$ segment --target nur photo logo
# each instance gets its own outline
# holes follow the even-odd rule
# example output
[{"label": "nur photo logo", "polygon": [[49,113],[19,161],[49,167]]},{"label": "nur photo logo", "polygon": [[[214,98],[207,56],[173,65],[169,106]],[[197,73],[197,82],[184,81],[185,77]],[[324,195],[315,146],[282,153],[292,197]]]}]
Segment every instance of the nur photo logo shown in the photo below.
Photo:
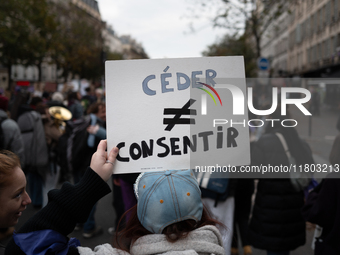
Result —
[{"label": "nur photo logo", "polygon": [[[215,118],[213,121],[213,126],[229,124],[231,126],[240,125],[254,127],[262,127],[266,122],[270,122],[273,126],[275,121],[280,121],[282,126],[287,127],[294,127],[298,124],[296,120],[292,119],[271,119],[270,115],[276,111],[279,106],[282,116],[287,116],[287,108],[289,105],[293,105],[301,111],[306,116],[310,116],[312,115],[304,105],[310,101],[311,97],[311,93],[308,89],[299,87],[271,87],[270,89],[271,103],[265,107],[256,109],[253,100],[253,87],[248,87],[245,94],[238,86],[228,83],[228,79],[216,79],[216,83],[214,86],[201,82],[197,82],[203,86],[201,87],[197,87],[206,93],[201,94],[201,115],[207,115],[211,111],[219,111],[221,114],[221,118]],[[239,119],[236,121],[232,119],[226,119],[223,115],[223,109],[220,110],[210,106],[210,110],[207,101],[207,96],[208,94],[213,101],[215,106],[227,106],[221,102],[227,103],[223,97],[227,92],[231,97],[231,102],[228,98],[228,107],[232,107],[232,116],[237,117],[245,116],[249,112],[259,117],[255,119],[246,120],[246,118],[240,121]],[[295,94],[295,98],[292,98],[291,94]],[[216,97],[220,103],[217,103]]]}]

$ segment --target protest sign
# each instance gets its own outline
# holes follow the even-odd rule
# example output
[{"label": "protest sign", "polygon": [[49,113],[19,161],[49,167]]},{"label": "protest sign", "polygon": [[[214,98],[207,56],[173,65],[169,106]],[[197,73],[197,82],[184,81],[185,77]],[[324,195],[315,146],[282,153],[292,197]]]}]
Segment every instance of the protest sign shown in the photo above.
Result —
[{"label": "protest sign", "polygon": [[183,169],[214,166],[234,166],[248,164],[250,160],[248,116],[245,97],[246,93],[246,88],[243,57],[205,57],[201,58],[136,60],[106,61],[106,98],[108,151],[115,146],[121,148],[115,166],[115,173],[126,173],[174,169]]}]

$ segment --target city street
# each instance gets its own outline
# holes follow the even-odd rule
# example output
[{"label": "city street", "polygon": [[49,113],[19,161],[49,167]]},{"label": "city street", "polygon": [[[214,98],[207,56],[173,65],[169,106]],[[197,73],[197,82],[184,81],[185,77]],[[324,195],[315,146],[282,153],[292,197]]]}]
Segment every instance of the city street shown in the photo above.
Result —
[{"label": "city street", "polygon": [[[297,129],[300,136],[309,143],[312,149],[315,162],[318,163],[328,163],[328,158],[333,141],[338,132],[335,126],[337,120],[338,114],[335,110],[331,110],[325,106],[322,107],[320,116],[313,116],[311,123],[311,130],[309,126],[310,122],[309,117],[305,116],[296,108],[291,107],[290,111],[293,119],[297,120],[298,124]],[[104,231],[102,235],[89,239],[83,239],[81,231],[71,233],[70,236],[78,238],[83,246],[87,246],[93,248],[97,245],[102,243],[111,242],[112,237],[107,231],[109,227],[113,226],[116,217],[112,205],[112,193],[111,193],[100,200],[97,207],[96,217],[96,221],[98,225],[102,226]],[[313,254],[313,250],[311,248],[311,244],[314,232],[315,231],[311,230],[307,232],[307,243],[303,246],[291,252],[291,255],[306,255]],[[17,229],[30,217],[37,211],[31,204],[23,214],[16,228]],[[253,255],[264,255],[267,253],[262,250],[253,249]]]},{"label": "city street", "polygon": [[[340,149],[334,146],[330,163],[330,154],[340,130],[340,0],[293,1],[277,0],[242,1],[185,1],[175,0],[159,5],[159,1],[59,0],[32,0],[28,1],[8,0],[0,3],[0,147],[18,155],[27,180],[26,189],[32,200],[24,211],[16,212],[19,222],[10,222],[2,215],[0,227],[4,230],[18,230],[47,203],[47,195],[50,190],[61,187],[66,180],[72,183],[79,181],[101,139],[107,139],[107,151],[116,145],[119,149],[118,162],[106,161],[114,166],[114,175],[124,178],[121,174],[161,170],[195,168],[200,188],[210,190],[203,200],[212,201],[210,193],[225,198],[224,205],[210,209],[227,228],[222,234],[223,246],[231,244],[234,222],[246,228],[250,208],[252,244],[263,248],[284,250],[293,248],[304,242],[304,222],[299,213],[306,198],[305,212],[318,189],[322,191],[305,218],[323,225],[324,231],[320,239],[321,253],[340,255],[340,244],[337,231],[327,231],[329,226],[340,228],[330,215],[340,215],[340,201],[333,213],[335,193],[332,184],[328,185],[328,180],[309,197],[301,182],[302,171],[311,173],[318,184],[331,173],[340,180],[339,164],[335,163]],[[124,191],[125,206],[135,201],[126,191],[121,180],[122,189],[108,194],[96,203],[95,224],[103,230],[87,240],[83,235],[83,229],[75,230],[68,236],[77,238],[83,246],[93,249],[100,244],[115,243],[113,230],[124,208],[119,206],[118,217],[113,207],[113,197]],[[4,158],[1,171],[1,197],[6,198],[3,208],[12,208],[5,204],[15,201],[4,196],[21,180],[21,192],[14,197],[23,209],[31,201],[24,191],[25,175],[13,179],[8,170],[18,166],[8,167]],[[315,225],[306,221],[306,244],[291,251],[289,255],[314,255]],[[222,184],[216,175],[211,178],[200,178],[204,172],[222,174],[229,184]],[[280,123],[279,108],[288,112],[278,129],[265,127]],[[162,192],[148,193],[162,196],[155,202],[159,206],[168,206]],[[11,237],[6,237],[8,231],[3,234],[7,239],[0,241],[0,255]],[[252,255],[267,255],[267,251],[252,247]],[[196,205],[191,192],[185,191],[182,195]],[[239,255],[244,255],[240,235],[238,235]],[[266,130],[272,134],[255,144]],[[320,208],[327,212],[315,216],[313,210]],[[164,219],[165,212],[158,210],[154,210]],[[175,228],[168,232],[172,235],[181,230]],[[294,121],[296,125],[294,130],[287,130]],[[314,162],[309,151],[304,141],[310,146]],[[247,178],[245,185],[237,178]],[[225,255],[232,255],[228,246]],[[200,244],[207,235],[198,238]],[[196,241],[189,249],[198,247]],[[180,209],[180,219],[185,218]],[[298,139],[295,129],[304,143]],[[113,189],[110,179],[107,184]],[[180,183],[181,189],[188,186]],[[154,229],[154,221],[149,224]]]}]

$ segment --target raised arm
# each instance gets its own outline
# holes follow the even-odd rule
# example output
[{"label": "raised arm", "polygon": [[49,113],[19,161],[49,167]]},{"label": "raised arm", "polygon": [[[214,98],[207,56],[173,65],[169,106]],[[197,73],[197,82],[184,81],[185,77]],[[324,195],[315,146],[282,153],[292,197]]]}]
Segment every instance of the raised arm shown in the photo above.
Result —
[{"label": "raised arm", "polygon": [[[68,242],[67,235],[72,232],[77,223],[85,222],[94,204],[101,198],[112,191],[106,182],[111,176],[113,169],[113,163],[118,153],[118,148],[113,148],[109,154],[105,151],[107,144],[106,140],[102,140],[99,144],[96,152],[93,154],[90,166],[79,183],[75,185],[65,182],[60,190],[51,190],[48,195],[49,203],[25,223],[21,229],[17,233],[7,246],[5,254],[25,254],[19,247],[31,248],[37,245],[40,238],[41,245],[46,246],[55,242]],[[51,231],[61,238],[60,240],[45,241],[41,240],[47,232],[50,238],[50,232],[45,231]],[[25,237],[30,242],[23,242]],[[32,239],[28,238],[32,236]]]}]

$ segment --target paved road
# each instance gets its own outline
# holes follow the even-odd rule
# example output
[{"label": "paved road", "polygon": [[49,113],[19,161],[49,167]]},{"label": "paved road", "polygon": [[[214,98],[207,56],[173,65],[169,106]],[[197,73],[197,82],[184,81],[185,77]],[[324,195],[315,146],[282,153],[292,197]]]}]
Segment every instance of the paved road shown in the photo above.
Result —
[{"label": "paved road", "polygon": [[[313,116],[311,124],[311,135],[309,135],[309,117],[305,117],[298,109],[291,109],[292,117],[298,121],[297,129],[301,137],[307,141],[311,146],[316,163],[328,163],[328,158],[333,141],[338,132],[335,127],[338,115],[338,113],[326,107],[322,107],[320,116]],[[111,193],[99,201],[97,208],[96,219],[97,223],[104,228],[104,233],[97,237],[90,239],[85,239],[82,237],[81,232],[74,232],[70,235],[76,237],[81,241],[83,246],[87,246],[93,248],[97,245],[107,242],[111,242],[112,236],[108,235],[107,228],[113,225],[115,218],[115,214],[111,205],[112,197]],[[311,244],[313,233],[312,231],[307,231],[307,244],[290,253],[292,255],[305,255],[314,254],[311,248]],[[32,206],[28,206],[27,210],[23,214],[17,227],[18,228],[30,217],[37,211]],[[254,249],[253,255],[266,255],[265,251]]]}]

